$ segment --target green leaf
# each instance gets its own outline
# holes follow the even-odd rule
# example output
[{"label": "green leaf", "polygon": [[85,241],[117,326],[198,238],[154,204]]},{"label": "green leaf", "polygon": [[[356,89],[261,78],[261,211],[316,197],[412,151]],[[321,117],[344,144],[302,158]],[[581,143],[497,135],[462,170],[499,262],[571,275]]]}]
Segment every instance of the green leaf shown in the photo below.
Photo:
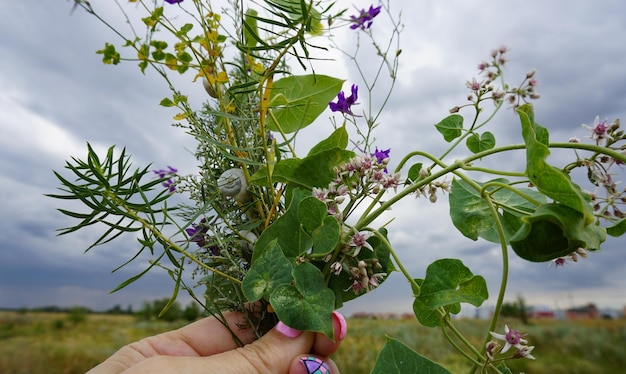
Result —
[{"label": "green leaf", "polygon": [[501,362],[497,367],[498,371],[503,374],[513,374],[511,370],[507,367],[505,362]]},{"label": "green leaf", "polygon": [[466,141],[466,144],[469,150],[474,153],[477,153],[491,149],[495,146],[496,143],[494,135],[490,132],[486,132],[479,136],[479,135],[475,133],[469,136]]},{"label": "green leaf", "polygon": [[622,235],[626,232],[626,219],[622,219],[622,220],[618,222],[612,226],[606,228],[607,234],[612,236],[614,237],[618,237]]},{"label": "green leaf", "polygon": [[269,243],[257,260],[256,260],[248,271],[242,283],[242,291],[244,295],[249,302],[254,302],[264,297],[267,299],[276,288],[284,284],[289,284],[292,280],[291,272],[293,267],[292,262],[286,258],[279,244],[275,240]]},{"label": "green leaf", "polygon": [[341,227],[337,219],[333,216],[327,216],[320,226],[319,226],[310,233],[313,242],[312,251],[313,254],[328,254],[336,247],[340,239]]},{"label": "green leaf", "polygon": [[319,254],[326,254],[332,251],[337,245],[340,239],[340,234],[341,228],[338,221],[335,217],[328,215],[327,205],[315,197],[311,196],[304,199],[299,203],[298,212],[298,218],[303,228],[312,240],[312,253]]},{"label": "green leaf", "polygon": [[[427,307],[423,302],[416,297],[413,303],[413,311],[419,323],[427,327],[434,327],[441,326],[442,318],[439,314],[436,309],[432,309]],[[423,279],[414,279],[418,286],[420,286],[420,288],[423,283]],[[416,296],[419,292],[415,292]]]},{"label": "green leaf", "polygon": [[385,345],[379,354],[371,374],[388,374],[395,373],[399,374],[414,373],[443,374],[450,374],[450,372],[438,364],[419,354],[404,344],[393,338],[388,337]]},{"label": "green leaf", "polygon": [[287,13],[293,21],[301,23],[305,26],[305,31],[317,36],[322,35],[323,29],[321,21],[321,14],[311,6],[314,3],[302,0],[273,0],[268,3],[276,8],[281,10]]},{"label": "green leaf", "polygon": [[[500,239],[495,226],[495,220],[487,202],[471,184],[463,180],[457,179],[452,181],[449,197],[450,216],[455,227],[465,236],[475,241],[479,237],[492,242],[499,243]],[[520,213],[512,213],[506,208],[524,211],[530,213],[534,211],[536,206],[517,194],[508,189],[502,188],[490,195],[492,200],[504,211],[499,211],[498,216],[503,226],[506,241],[519,230],[522,224],[519,218]],[[545,196],[537,191],[525,188],[518,188],[519,191],[542,203],[547,202]],[[499,178],[486,183],[496,183],[509,184],[506,179]],[[484,187],[485,183],[476,183]]]},{"label": "green leaf", "polygon": [[416,163],[411,166],[408,171],[406,184],[412,183],[420,179],[421,179],[421,177],[420,173],[422,169],[423,165],[422,163]]},{"label": "green leaf", "polygon": [[527,151],[527,162],[526,173],[529,179],[538,190],[554,200],[580,212],[583,216],[585,224],[591,224],[594,220],[594,216],[592,207],[578,185],[571,182],[569,176],[560,170],[548,164],[546,160],[550,153],[548,146],[549,143],[547,130],[534,122],[534,114],[531,104],[525,104],[516,109],[520,118],[522,126],[522,133]]},{"label": "green leaf", "polygon": [[246,12],[244,20],[244,25],[243,34],[244,42],[247,47],[252,48],[256,47],[260,38],[258,35],[258,30],[257,19],[258,13],[256,10],[249,8]]},{"label": "green leaf", "polygon": [[420,295],[416,298],[423,303],[427,308],[432,309],[452,305],[457,303],[466,302],[479,307],[488,297],[488,292],[486,283],[483,277],[473,275],[471,271],[459,260],[455,259],[440,259],[429,265],[426,271],[426,276],[421,286]]},{"label": "green leaf", "polygon": [[298,330],[321,332],[333,339],[334,335],[333,331],[332,314],[335,304],[333,292],[326,287],[324,277],[320,270],[310,263],[306,262],[294,267],[292,274],[295,284],[283,284],[279,286],[271,293],[269,301],[275,311],[278,318],[287,325]]},{"label": "green leaf", "polygon": [[445,140],[449,142],[461,136],[463,127],[463,116],[456,114],[452,114],[441,121],[435,125],[436,129],[443,135]]},{"label": "green leaf", "polygon": [[304,75],[283,78],[275,82],[272,88],[270,96],[270,114],[267,124],[269,130],[274,131],[281,130],[285,133],[293,133],[309,125],[327,108],[328,104],[337,94],[341,89],[343,81],[335,78],[323,75]]},{"label": "green leaf", "polygon": [[513,249],[520,257],[529,261],[538,262],[548,261],[568,255],[579,248],[583,248],[592,251],[600,249],[600,245],[606,238],[606,230],[594,224],[587,225],[583,216],[579,211],[558,203],[543,204],[531,215],[522,218],[523,225],[519,230],[510,240],[510,244]]},{"label": "green leaf", "polygon": [[328,216],[327,205],[315,197],[310,196],[303,199],[299,204],[297,217],[305,230],[310,233],[321,225],[325,218]]},{"label": "green leaf", "polygon": [[[327,187],[329,182],[335,178],[334,167],[347,161],[354,157],[355,153],[344,149],[348,143],[348,136],[345,126],[337,129],[328,137],[320,142],[312,148],[307,156],[303,159],[290,158],[279,161],[274,167],[272,173],[272,178],[273,182],[291,183],[295,186],[305,187],[311,189],[314,187]],[[249,183],[264,186],[268,186],[267,167],[262,167],[250,178]]]},{"label": "green leaf", "polygon": [[349,139],[347,129],[343,126],[338,128],[328,137],[312,147],[308,154],[309,156],[325,151],[337,148],[340,149],[344,149],[347,147]]},{"label": "green leaf", "polygon": [[166,107],[171,107],[175,105],[173,101],[172,100],[168,98],[165,98],[161,100],[160,105]]},{"label": "green leaf", "polygon": [[[338,148],[330,148],[308,156],[302,159],[296,159],[292,158],[279,161],[274,167],[272,174],[272,178],[273,182],[291,183],[296,186],[304,187],[308,189],[315,187],[326,187],[335,177],[334,167],[338,165],[346,162],[354,156],[354,152]],[[250,183],[263,186],[267,186],[267,168],[263,167],[250,178]]]},{"label": "green leaf", "polygon": [[278,244],[287,258],[295,258],[311,248],[312,244],[312,240],[302,228],[298,218],[298,209],[300,201],[307,197],[311,196],[309,191],[294,189],[288,210],[266,229],[262,233],[255,244],[255,248],[253,254],[252,261],[253,265],[266,249],[272,241],[276,240]]},{"label": "green leaf", "polygon": [[105,47],[102,49],[95,52],[98,54],[102,54],[103,56],[102,61],[106,64],[111,64],[116,65],[121,61],[121,57],[119,53],[116,51],[115,46],[108,43],[105,43]]}]

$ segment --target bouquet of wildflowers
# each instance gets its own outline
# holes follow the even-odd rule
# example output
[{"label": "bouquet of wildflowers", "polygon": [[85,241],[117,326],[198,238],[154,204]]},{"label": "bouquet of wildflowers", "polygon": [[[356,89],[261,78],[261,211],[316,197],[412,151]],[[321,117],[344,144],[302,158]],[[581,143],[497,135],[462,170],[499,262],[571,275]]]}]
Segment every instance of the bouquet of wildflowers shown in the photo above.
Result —
[{"label": "bouquet of wildflowers", "polygon": [[[60,211],[80,222],[61,231],[62,235],[97,224],[104,230],[90,249],[126,234],[136,235],[139,250],[127,263],[146,250],[154,257],[144,271],[119,285],[120,290],[154,268],[166,269],[175,283],[172,303],[181,289],[187,291],[212,316],[231,310],[243,311],[260,336],[280,320],[294,329],[322,332],[332,337],[332,311],[382,284],[392,271],[400,271],[407,279],[414,296],[413,309],[417,320],[425,326],[440,327],[455,349],[467,359],[473,371],[506,373],[505,359],[532,358],[533,348],[523,334],[506,326],[504,335],[495,331],[506,288],[509,249],[526,261],[562,263],[598,250],[608,236],[621,236],[626,230],[626,221],[620,207],[626,200],[610,169],[626,162],[624,135],[618,122],[599,121],[588,127],[591,142],[550,143],[548,129],[536,123],[530,101],[537,98],[535,72],[530,70],[517,86],[510,86],[504,78],[507,48],[496,49],[479,67],[479,77],[467,81],[468,101],[455,107],[435,126],[450,147],[440,156],[419,149],[399,158],[395,170],[390,167],[392,149],[376,144],[375,132],[382,109],[357,107],[364,90],[339,78],[317,73],[316,66],[331,48],[347,55],[361,72],[359,52],[347,52],[334,42],[333,30],[347,27],[374,46],[378,74],[372,78],[362,75],[369,95],[387,71],[388,99],[395,82],[401,51],[398,40],[403,26],[386,1],[363,9],[345,9],[338,3],[321,0],[273,0],[214,2],[210,0],[131,0],[118,5],[131,30],[128,34],[111,26],[89,1],[75,0],[75,4],[111,28],[121,39],[120,45],[108,44],[98,51],[105,64],[137,63],[141,73],[152,68],[172,90],[159,104],[173,109],[174,124],[196,140],[197,173],[184,176],[172,167],[154,171],[150,166],[134,169],[126,152],[112,147],[102,156],[89,145],[85,159],[74,158],[65,165],[71,177],[57,172],[62,192],[50,196],[82,202],[86,210]],[[452,316],[459,313],[464,302],[479,307],[488,297],[486,279],[473,273],[458,259],[442,258],[429,265],[424,276],[409,275],[387,235],[389,223],[376,220],[402,199],[426,198],[433,203],[446,194],[449,200],[451,222],[469,240],[481,238],[501,246],[503,275],[493,318],[482,345],[475,346],[454,326]],[[390,338],[372,371],[376,373],[429,371],[443,374],[448,371]],[[502,107],[516,110],[524,143],[496,146],[495,136],[486,127]],[[480,161],[516,150],[525,151],[526,170],[491,169],[480,166]],[[177,89],[171,75],[184,75],[204,86],[207,96],[201,108],[193,108],[187,95]],[[309,149],[302,151],[295,144],[302,129],[327,121],[334,130]],[[566,148],[573,150],[574,160],[565,166],[553,166],[547,161],[551,149]],[[376,42],[376,19],[386,14],[393,28],[387,43]],[[586,192],[569,178],[572,170],[584,167],[595,193]],[[471,156],[450,162],[446,158],[454,148],[465,148]],[[187,204],[168,204],[174,194],[188,198]],[[141,19],[131,19],[130,10],[143,13]],[[190,274],[195,284],[184,282]]]}]

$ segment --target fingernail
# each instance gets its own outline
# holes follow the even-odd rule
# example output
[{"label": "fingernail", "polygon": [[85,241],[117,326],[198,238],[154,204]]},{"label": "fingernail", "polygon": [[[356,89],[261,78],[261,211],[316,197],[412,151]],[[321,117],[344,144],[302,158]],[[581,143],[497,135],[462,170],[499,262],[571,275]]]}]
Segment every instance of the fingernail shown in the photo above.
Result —
[{"label": "fingernail", "polygon": [[328,374],[331,372],[329,366],[322,360],[316,357],[312,356],[307,356],[309,357],[304,357],[300,359],[302,363],[306,370],[307,374]]},{"label": "fingernail", "polygon": [[302,331],[292,328],[286,325],[281,321],[279,321],[276,326],[276,330],[278,331],[285,336],[291,338],[295,338],[302,334]]},{"label": "fingernail", "polygon": [[343,340],[346,336],[347,332],[347,324],[346,320],[342,314],[336,311],[335,310],[332,314],[333,318],[339,325],[339,331],[337,332],[339,340]]}]

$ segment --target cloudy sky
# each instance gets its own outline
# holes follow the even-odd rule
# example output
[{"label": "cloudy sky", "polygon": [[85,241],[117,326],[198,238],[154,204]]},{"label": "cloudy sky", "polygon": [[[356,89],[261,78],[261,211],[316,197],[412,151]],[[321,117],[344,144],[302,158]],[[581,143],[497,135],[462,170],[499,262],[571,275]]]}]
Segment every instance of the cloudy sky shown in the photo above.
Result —
[{"label": "cloudy sky", "polygon": [[[58,185],[51,170],[61,170],[69,157],[85,155],[87,141],[101,151],[112,145],[127,148],[137,167],[151,163],[157,168],[173,165],[183,173],[194,173],[195,162],[187,150],[194,146],[181,130],[170,126],[174,112],[157,104],[169,91],[154,73],[142,76],[132,62],[114,67],[103,65],[95,51],[114,39],[110,31],[79,9],[70,15],[71,1],[44,1],[35,6],[22,0],[4,3],[0,39],[0,307],[21,307],[85,305],[102,311],[116,304],[137,306],[145,300],[168,296],[173,284],[165,273],[156,271],[116,294],[106,293],[143,267],[145,263],[111,274],[112,270],[135,253],[132,237],[83,254],[96,232],[57,237],[54,230],[73,224],[54,209],[67,206],[43,195],[54,192]],[[573,136],[586,137],[581,123],[592,123],[596,115],[611,120],[626,114],[626,4],[622,0],[588,1],[505,1],[421,0],[403,2],[404,9],[392,8],[394,14],[402,11],[401,59],[398,83],[375,133],[380,148],[392,148],[392,161],[415,148],[438,154],[444,147],[434,126],[452,106],[464,104],[467,93],[465,82],[477,74],[477,64],[487,59],[491,50],[504,45],[510,48],[507,76],[512,84],[518,83],[531,68],[537,69],[541,99],[535,103],[536,119],[550,130],[552,141],[564,141]],[[580,262],[556,269],[544,263],[526,263],[512,256],[508,300],[523,294],[529,304],[561,308],[592,302],[604,307],[621,307],[626,304],[626,280],[623,274],[625,239],[610,239],[601,251]],[[459,257],[473,272],[487,278],[493,304],[501,271],[498,248],[490,243],[465,239],[452,227],[444,198],[434,205],[425,200],[409,199],[386,217],[397,217],[390,227],[392,243],[413,276],[422,278],[427,265],[438,258]],[[412,303],[409,286],[400,274],[393,274],[385,286],[347,305],[345,310],[409,311]],[[492,125],[500,144],[520,141],[519,126],[511,110],[501,112]],[[338,59],[324,68],[348,83],[364,84],[351,63]],[[323,120],[306,130],[307,139],[321,139],[331,128],[326,113]],[[207,95],[187,77],[180,82],[193,100],[202,101]],[[114,20],[117,12],[111,1],[91,1]],[[354,31],[337,34],[337,39],[346,49],[355,45]],[[384,35],[390,28],[384,14],[375,20],[375,34]],[[367,95],[362,90],[359,110],[369,109]],[[521,154],[501,161],[519,165]],[[381,103],[381,93],[372,93],[373,106]],[[572,154],[558,154],[554,160],[565,160]],[[354,1],[360,9],[370,3]]]}]

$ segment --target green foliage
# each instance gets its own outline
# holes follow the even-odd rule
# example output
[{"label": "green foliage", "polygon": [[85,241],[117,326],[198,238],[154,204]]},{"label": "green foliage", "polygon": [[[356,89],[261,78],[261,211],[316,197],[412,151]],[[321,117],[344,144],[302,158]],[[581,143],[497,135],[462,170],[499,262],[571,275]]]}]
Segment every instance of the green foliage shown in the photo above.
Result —
[{"label": "green foliage", "polygon": [[119,53],[117,51],[114,45],[108,44],[110,43],[105,43],[105,47],[102,49],[97,51],[96,53],[99,54],[103,55],[102,61],[106,64],[110,64],[117,65],[121,61],[121,57]]},{"label": "green foliage", "polygon": [[332,312],[335,308],[334,294],[325,284],[324,277],[320,270],[310,263],[302,263],[294,267],[292,271],[293,283],[284,283],[278,286],[270,296],[269,300],[279,319],[289,326],[299,330],[321,332],[333,340]]},{"label": "green foliage", "polygon": [[450,142],[455,139],[462,135],[463,123],[463,116],[456,114],[452,114],[445,118],[434,126],[443,136],[446,142]]},{"label": "green foliage", "polygon": [[[455,179],[452,183],[451,191],[449,196],[450,216],[455,227],[465,236],[475,241],[480,237],[492,242],[499,243],[501,239],[496,229],[496,218],[502,224],[506,243],[518,231],[522,224],[520,220],[522,213],[532,213],[537,207],[527,199],[531,198],[534,202],[544,203],[548,200],[540,193],[528,188],[518,188],[514,190],[501,187],[510,185],[508,180],[501,178],[484,183],[475,182],[472,184],[460,179]],[[494,204],[502,210],[497,211],[497,216],[494,217],[490,204]],[[485,194],[482,189],[486,186],[492,186]]]},{"label": "green foliage", "polygon": [[586,196],[582,192],[579,186],[573,183],[568,175],[547,163],[546,159],[550,153],[548,145],[548,130],[534,122],[534,113],[531,105],[523,105],[518,108],[517,112],[520,118],[522,127],[522,134],[526,145],[527,155],[527,161],[526,174],[535,187],[541,192],[550,198],[583,214],[583,223],[587,225],[594,221],[593,210]]},{"label": "green foliage", "polygon": [[540,206],[532,215],[522,218],[523,226],[510,240],[511,246],[520,257],[533,262],[542,262],[565,256],[581,248],[592,251],[599,250],[601,244],[606,238],[606,230],[594,224],[585,224],[584,216],[579,212],[562,204],[552,203]]},{"label": "green foliage", "polygon": [[[348,138],[345,127],[341,127],[336,130],[327,138],[315,145],[304,158],[290,158],[278,161],[272,168],[262,167],[250,178],[250,183],[256,184],[260,186],[267,186],[270,179],[274,182],[279,182],[288,183],[293,187],[297,186],[308,189],[325,186],[335,177],[334,171],[334,167],[339,164],[346,162],[354,156],[354,152],[345,150]],[[267,172],[271,169],[271,173]]]},{"label": "green foliage", "polygon": [[494,148],[496,144],[495,136],[490,132],[487,131],[481,134],[474,133],[467,138],[466,143],[467,148],[473,153],[477,153],[485,151]]},{"label": "green foliage", "polygon": [[412,373],[450,374],[451,373],[438,364],[420,355],[404,344],[392,338],[387,338],[387,343],[381,351],[377,359],[374,368],[371,373],[377,374],[399,373],[397,374]]},{"label": "green foliage", "polygon": [[172,322],[183,319],[183,310],[178,302],[171,302],[171,298],[166,298],[162,299],[158,299],[151,302],[146,301],[136,313],[136,315],[139,319],[148,321],[157,319],[168,322]]},{"label": "green foliage", "polygon": [[607,227],[607,234],[616,237],[618,237],[626,233],[626,219],[622,219],[610,227]]},{"label": "green foliage", "polygon": [[344,81],[339,79],[323,75],[304,75],[283,78],[275,82],[271,89],[270,104],[270,115],[267,125],[270,130],[283,132],[287,134],[295,132],[308,126],[327,108],[328,104],[339,92]]},{"label": "green foliage", "polygon": [[89,311],[87,308],[79,306],[75,306],[71,308],[70,309],[68,315],[68,320],[73,324],[83,323],[86,319]]},{"label": "green foliage", "polygon": [[425,278],[415,280],[420,288],[420,292],[414,300],[413,309],[417,319],[425,326],[432,327],[439,326],[442,320],[449,317],[450,313],[455,314],[459,313],[461,309],[460,303],[466,302],[479,307],[488,297],[487,285],[483,277],[474,275],[459,259],[440,259],[430,264],[427,268]]}]

